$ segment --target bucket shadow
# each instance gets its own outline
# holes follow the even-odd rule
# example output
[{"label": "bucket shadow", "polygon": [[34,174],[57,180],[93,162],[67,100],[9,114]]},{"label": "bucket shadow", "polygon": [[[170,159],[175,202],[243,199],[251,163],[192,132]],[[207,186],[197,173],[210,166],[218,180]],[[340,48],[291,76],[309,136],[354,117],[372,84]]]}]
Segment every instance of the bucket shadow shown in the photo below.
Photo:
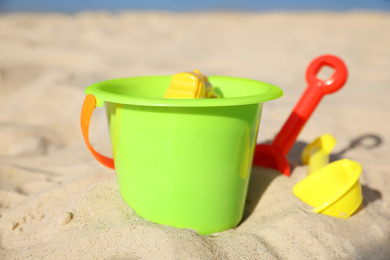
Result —
[{"label": "bucket shadow", "polygon": [[260,167],[254,166],[252,169],[247,195],[243,218],[239,224],[239,225],[246,221],[246,220],[253,212],[267,188],[276,177],[280,175],[280,173],[274,170],[269,170]]},{"label": "bucket shadow", "polygon": [[370,204],[375,201],[382,199],[382,194],[380,191],[373,189],[372,189],[366,185],[361,185],[362,191],[363,200],[361,204],[357,210],[351,215],[355,215],[360,213],[359,212],[363,210]]},{"label": "bucket shadow", "polygon": [[382,199],[382,194],[380,191],[373,189],[366,185],[362,185],[363,203],[362,203],[364,207],[366,207],[373,202],[378,200]]}]

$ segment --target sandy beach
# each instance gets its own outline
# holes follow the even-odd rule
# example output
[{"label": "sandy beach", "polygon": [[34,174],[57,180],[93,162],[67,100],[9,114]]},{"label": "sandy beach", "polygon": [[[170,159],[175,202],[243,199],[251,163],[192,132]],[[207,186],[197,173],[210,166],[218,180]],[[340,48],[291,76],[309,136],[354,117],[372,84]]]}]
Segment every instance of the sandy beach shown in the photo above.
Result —
[{"label": "sandy beach", "polygon": [[[388,259],[390,254],[390,129],[389,96],[390,74],[390,13],[356,11],[333,13],[226,13],[125,12],[116,14],[100,12],[85,12],[72,15],[56,14],[30,14],[26,13],[0,14],[0,259]],[[85,95],[83,90],[90,84],[108,79],[152,75],[168,75],[198,69],[207,75],[223,75],[248,78],[272,83],[285,91],[282,98],[264,104],[257,143],[271,141],[283,124],[306,87],[305,70],[311,60],[322,54],[334,54],[344,59],[349,71],[348,80],[343,89],[324,98],[303,130],[288,157],[294,167],[291,176],[287,177],[274,170],[253,166],[243,221],[236,228],[204,237],[191,229],[182,229],[156,224],[140,217],[124,202],[119,193],[115,171],[106,168],[95,160],[85,145],[80,128],[80,113]],[[360,178],[363,195],[363,206],[347,220],[311,212],[312,208],[294,196],[292,188],[307,175],[308,168],[300,162],[302,148],[323,133],[332,134],[338,141],[330,160],[346,158],[359,162],[363,168]],[[90,139],[97,151],[110,156],[112,152],[104,109],[95,109],[90,128]]]}]

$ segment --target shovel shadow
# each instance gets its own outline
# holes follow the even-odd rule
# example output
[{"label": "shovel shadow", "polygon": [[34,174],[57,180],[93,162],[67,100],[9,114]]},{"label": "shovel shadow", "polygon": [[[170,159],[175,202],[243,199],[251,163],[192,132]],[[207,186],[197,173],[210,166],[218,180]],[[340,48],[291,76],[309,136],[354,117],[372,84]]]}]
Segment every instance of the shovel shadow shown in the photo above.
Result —
[{"label": "shovel shadow", "polygon": [[[337,161],[337,160],[345,158],[345,154],[352,150],[357,149],[363,149],[368,150],[373,149],[379,147],[383,143],[383,139],[379,136],[375,134],[371,133],[367,133],[353,139],[350,142],[346,147],[342,148],[339,152],[335,153],[331,153],[329,159],[330,162]],[[291,171],[296,167],[302,165],[301,155],[304,149],[308,144],[308,143],[301,141],[297,141],[291,149],[287,157],[290,163]]]}]

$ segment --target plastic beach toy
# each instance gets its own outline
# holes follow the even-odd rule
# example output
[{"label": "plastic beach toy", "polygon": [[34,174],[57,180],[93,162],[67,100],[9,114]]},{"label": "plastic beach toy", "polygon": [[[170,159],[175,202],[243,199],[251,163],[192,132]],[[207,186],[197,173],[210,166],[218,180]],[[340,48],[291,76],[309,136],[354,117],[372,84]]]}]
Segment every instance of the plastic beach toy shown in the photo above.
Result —
[{"label": "plastic beach toy", "polygon": [[362,169],[361,165],[357,162],[346,159],[339,160],[328,164],[329,160],[329,155],[336,142],[333,136],[329,135],[322,135],[306,147],[302,154],[302,159],[305,164],[309,163],[309,175],[304,179],[293,187],[294,194],[303,201],[313,207],[314,212],[341,218],[347,218],[355,212],[359,207],[363,199],[361,187],[359,179]]},{"label": "plastic beach toy", "polygon": [[333,149],[336,144],[336,139],[332,135],[328,134],[323,134],[318,138],[314,140],[311,144],[307,145],[303,151],[301,156],[303,164],[309,165],[309,174],[313,173],[315,172],[329,163],[329,157]]},{"label": "plastic beach toy", "polygon": [[[262,108],[264,102],[278,98],[283,92],[277,87],[263,82],[247,79],[218,76],[211,76],[207,79],[224,98],[180,99],[163,98],[172,81],[172,76],[149,76],[109,80],[91,85],[85,90],[86,96],[81,115],[82,132],[87,146],[95,158],[104,165],[116,170],[120,193],[126,202],[141,216],[154,222],[181,228],[190,228],[196,230],[201,234],[208,234],[229,229],[237,225],[242,218]],[[113,158],[106,157],[95,150],[90,143],[88,134],[90,119],[95,108],[103,106],[105,103],[113,152]]]},{"label": "plastic beach toy", "polygon": [[167,91],[164,96],[164,98],[174,98],[178,99],[195,98],[213,98],[220,97],[220,95],[215,93],[214,88],[209,81],[208,77],[199,72],[199,70],[195,70],[192,72],[184,72],[173,75],[170,85]]},{"label": "plastic beach toy", "polygon": [[[256,165],[271,168],[278,170],[286,176],[290,176],[290,167],[286,156],[295,142],[300,132],[323,97],[328,94],[338,91],[344,84],[347,78],[347,69],[343,61],[338,57],[330,55],[323,55],[313,60],[308,67],[306,71],[306,79],[308,86],[291,113],[289,117],[271,144],[261,144],[257,145],[253,161],[254,165]],[[334,68],[334,74],[327,80],[318,79],[316,75],[324,65]]]},{"label": "plastic beach toy", "polygon": [[341,218],[347,218],[355,212],[359,207],[363,199],[361,187],[359,179],[362,169],[361,165],[357,162],[346,159],[342,159],[331,163],[317,171],[311,174],[294,186],[293,191],[295,195],[304,202],[315,208],[312,212],[319,213]]}]

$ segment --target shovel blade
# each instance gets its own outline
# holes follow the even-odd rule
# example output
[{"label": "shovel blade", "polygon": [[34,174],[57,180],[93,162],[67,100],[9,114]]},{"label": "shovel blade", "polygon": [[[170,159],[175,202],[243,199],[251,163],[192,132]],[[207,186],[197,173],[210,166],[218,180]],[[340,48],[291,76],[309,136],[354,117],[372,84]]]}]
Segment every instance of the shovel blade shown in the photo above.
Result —
[{"label": "shovel blade", "polygon": [[253,165],[269,168],[277,170],[283,174],[287,176],[291,175],[289,163],[286,157],[282,152],[282,151],[278,149],[274,146],[267,144],[260,144],[256,146],[256,149],[254,154]]}]

